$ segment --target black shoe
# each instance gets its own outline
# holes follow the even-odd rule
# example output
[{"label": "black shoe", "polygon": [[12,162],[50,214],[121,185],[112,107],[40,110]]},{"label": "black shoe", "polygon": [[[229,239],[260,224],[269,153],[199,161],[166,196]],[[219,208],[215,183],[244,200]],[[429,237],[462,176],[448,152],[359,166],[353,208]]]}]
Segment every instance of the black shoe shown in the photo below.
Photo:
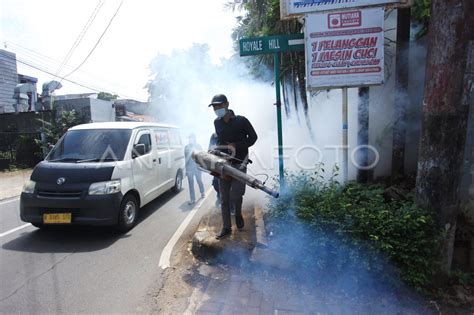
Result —
[{"label": "black shoe", "polygon": [[220,233],[215,236],[217,237],[215,238],[220,239],[231,234],[232,230],[230,229],[224,229],[226,228],[222,229]]},{"label": "black shoe", "polygon": [[243,215],[237,215],[235,216],[236,224],[236,225],[238,229],[242,229],[244,226],[244,220],[242,216]]}]

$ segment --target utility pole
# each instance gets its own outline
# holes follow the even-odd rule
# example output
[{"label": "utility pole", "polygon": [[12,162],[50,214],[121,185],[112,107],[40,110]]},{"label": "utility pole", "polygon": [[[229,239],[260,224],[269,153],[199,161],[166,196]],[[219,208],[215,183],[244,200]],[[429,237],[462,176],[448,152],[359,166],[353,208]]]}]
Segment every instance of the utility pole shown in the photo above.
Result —
[{"label": "utility pole", "polygon": [[444,276],[450,271],[460,198],[459,191],[466,136],[469,105],[468,93],[472,86],[472,80],[465,80],[464,75],[467,63],[467,49],[469,41],[474,39],[474,2],[470,0],[432,0],[428,50],[424,91],[421,139],[419,154],[416,190],[416,200],[419,205],[431,209],[437,213],[438,224],[445,232],[442,244],[440,260],[441,264],[440,275]]},{"label": "utility pole", "polygon": [[368,157],[369,151],[368,147],[369,141],[369,87],[360,87],[358,91],[358,127],[357,144],[362,147],[357,151],[357,162],[358,166],[363,168],[358,169],[357,174],[357,182],[362,183],[366,183],[370,181],[372,171],[367,170],[368,162]]},{"label": "utility pole", "polygon": [[404,176],[405,145],[406,141],[406,114],[409,103],[408,90],[409,49],[410,29],[410,16],[411,12],[410,8],[400,8],[397,12],[397,30],[396,53],[396,79],[394,113],[393,138],[392,159],[392,171],[391,173],[392,181],[396,180]]}]

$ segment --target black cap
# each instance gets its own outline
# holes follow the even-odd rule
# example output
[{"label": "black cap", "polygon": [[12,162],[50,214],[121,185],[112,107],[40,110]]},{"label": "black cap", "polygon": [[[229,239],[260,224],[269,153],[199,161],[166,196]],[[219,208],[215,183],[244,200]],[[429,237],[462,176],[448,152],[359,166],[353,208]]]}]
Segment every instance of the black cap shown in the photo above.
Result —
[{"label": "black cap", "polygon": [[227,97],[223,94],[216,94],[212,99],[211,103],[208,107],[213,105],[217,105],[221,104],[226,103],[228,102]]}]

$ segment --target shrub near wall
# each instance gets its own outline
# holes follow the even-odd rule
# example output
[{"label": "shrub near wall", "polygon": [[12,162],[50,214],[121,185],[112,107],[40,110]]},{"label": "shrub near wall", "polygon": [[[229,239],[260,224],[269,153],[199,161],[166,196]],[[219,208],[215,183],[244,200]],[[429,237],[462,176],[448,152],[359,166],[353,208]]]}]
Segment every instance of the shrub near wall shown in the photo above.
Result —
[{"label": "shrub near wall", "polygon": [[[277,234],[288,236],[289,226],[298,226],[298,230],[305,235],[301,238],[307,241],[304,258],[300,262],[315,270],[319,274],[334,277],[342,273],[352,273],[356,278],[358,274],[367,272],[378,278],[388,280],[394,284],[399,277],[406,283],[419,290],[426,288],[430,283],[435,270],[440,232],[436,228],[434,216],[428,211],[419,208],[412,202],[404,202],[386,201],[383,196],[384,186],[350,183],[343,188],[334,179],[323,181],[322,171],[313,174],[301,173],[287,175],[287,191],[282,194],[281,198],[272,200],[268,206],[267,219],[269,228]],[[393,267],[388,273],[386,263]]]},{"label": "shrub near wall", "polygon": [[20,135],[16,141],[16,156],[15,163],[19,166],[32,167],[41,161],[42,152],[41,151],[41,147],[35,141],[40,137],[36,134],[30,134],[26,135]]}]

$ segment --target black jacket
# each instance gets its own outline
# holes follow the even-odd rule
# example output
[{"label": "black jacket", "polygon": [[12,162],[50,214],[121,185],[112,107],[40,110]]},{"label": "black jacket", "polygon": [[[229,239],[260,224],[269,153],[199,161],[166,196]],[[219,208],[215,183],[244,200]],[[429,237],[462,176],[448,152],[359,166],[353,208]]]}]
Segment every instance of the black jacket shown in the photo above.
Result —
[{"label": "black jacket", "polygon": [[258,137],[253,127],[246,117],[235,115],[233,111],[229,110],[231,115],[230,120],[226,123],[223,118],[219,118],[214,121],[215,129],[217,136],[217,149],[228,154],[232,154],[232,151],[225,146],[233,142],[236,146],[235,159],[244,160],[248,157],[248,148],[254,144]]}]

